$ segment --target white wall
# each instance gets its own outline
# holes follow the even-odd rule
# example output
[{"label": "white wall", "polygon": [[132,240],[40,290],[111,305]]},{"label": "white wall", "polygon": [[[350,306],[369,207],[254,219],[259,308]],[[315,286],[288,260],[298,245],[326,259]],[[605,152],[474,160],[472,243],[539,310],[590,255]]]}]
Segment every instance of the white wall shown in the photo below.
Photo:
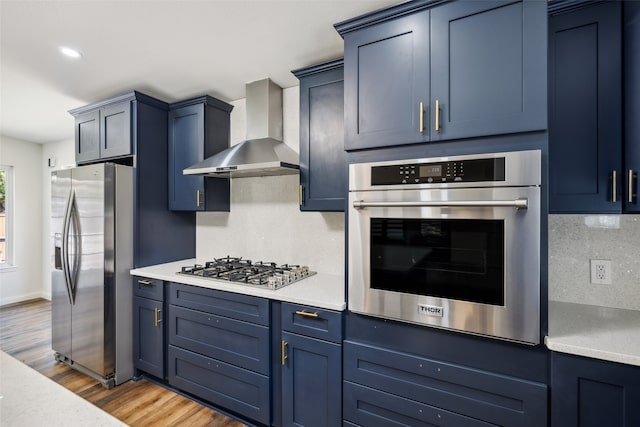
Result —
[{"label": "white wall", "polygon": [[[50,226],[51,174],[52,171],[75,166],[75,157],[74,140],[64,141],[46,144],[42,146],[42,201],[43,205],[42,228],[43,243],[41,248],[42,252],[42,276],[41,280],[43,296],[49,300],[51,296],[51,286],[52,244],[50,240],[51,233]],[[48,159],[52,159],[54,163],[53,167],[48,166]]]},{"label": "white wall", "polygon": [[6,165],[13,166],[13,235],[14,266],[4,270],[0,270],[0,305],[8,304],[25,300],[44,296],[42,282],[43,258],[42,259],[43,233],[42,223],[43,213],[42,178],[42,145],[13,139],[0,135],[0,163]]},{"label": "white wall", "polygon": [[[299,175],[235,179],[231,180],[231,213],[217,213],[209,212],[197,213],[197,228],[196,255],[200,260],[229,255],[246,257],[255,261],[259,260],[306,265],[313,271],[344,275],[344,212],[300,212],[298,204]],[[299,153],[299,86],[283,90],[284,127],[283,134],[285,143]],[[231,116],[231,145],[246,138],[245,99],[232,102],[234,106]]]}]

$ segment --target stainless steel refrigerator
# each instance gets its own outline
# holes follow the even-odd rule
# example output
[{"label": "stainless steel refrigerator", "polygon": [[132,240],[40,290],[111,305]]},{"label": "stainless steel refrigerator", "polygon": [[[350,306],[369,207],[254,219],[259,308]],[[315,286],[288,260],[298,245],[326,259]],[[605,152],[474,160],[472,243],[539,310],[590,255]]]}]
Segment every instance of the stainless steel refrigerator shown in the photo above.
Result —
[{"label": "stainless steel refrigerator", "polygon": [[133,375],[132,326],[132,283],[129,272],[133,264],[133,170],[130,166],[102,163],[52,172],[51,205],[52,247],[52,347],[56,353],[56,359],[100,381],[105,387],[110,388],[130,379]]}]

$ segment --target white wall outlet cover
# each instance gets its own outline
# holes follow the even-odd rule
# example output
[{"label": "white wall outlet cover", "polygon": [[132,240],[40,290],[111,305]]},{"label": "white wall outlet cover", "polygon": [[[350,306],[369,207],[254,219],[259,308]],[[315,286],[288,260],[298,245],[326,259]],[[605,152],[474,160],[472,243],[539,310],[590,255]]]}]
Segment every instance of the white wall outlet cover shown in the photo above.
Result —
[{"label": "white wall outlet cover", "polygon": [[591,273],[590,276],[592,284],[612,284],[612,268],[610,260],[601,260],[591,259],[590,262],[590,269]]}]

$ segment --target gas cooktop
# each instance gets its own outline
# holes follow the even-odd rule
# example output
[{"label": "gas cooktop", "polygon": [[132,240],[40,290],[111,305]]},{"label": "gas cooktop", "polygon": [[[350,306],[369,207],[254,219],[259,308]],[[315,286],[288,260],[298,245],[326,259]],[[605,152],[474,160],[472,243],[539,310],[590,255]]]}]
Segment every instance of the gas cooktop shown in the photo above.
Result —
[{"label": "gas cooktop", "polygon": [[310,271],[307,266],[293,265],[288,264],[278,265],[272,262],[265,262],[261,261],[255,262],[238,257],[232,257],[228,256],[223,258],[216,258],[212,261],[207,261],[204,265],[198,264],[183,266],[177,274],[193,276],[227,281],[241,284],[270,289],[277,289],[316,274],[316,272]]}]

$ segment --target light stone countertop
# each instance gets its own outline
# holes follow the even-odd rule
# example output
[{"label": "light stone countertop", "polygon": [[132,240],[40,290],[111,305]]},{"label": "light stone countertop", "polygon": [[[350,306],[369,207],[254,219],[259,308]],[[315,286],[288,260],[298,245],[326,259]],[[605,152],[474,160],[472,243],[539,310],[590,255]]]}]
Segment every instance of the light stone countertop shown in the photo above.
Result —
[{"label": "light stone countertop", "polygon": [[196,264],[204,264],[204,262],[192,258],[180,261],[134,269],[130,270],[132,275],[213,289],[261,297],[274,300],[301,304],[321,308],[342,311],[346,309],[345,294],[344,289],[345,283],[344,276],[320,273],[308,277],[302,280],[275,290],[243,285],[226,281],[176,274],[184,266]]},{"label": "light stone countertop", "polygon": [[545,339],[545,343],[548,348],[554,351],[632,365],[640,366],[640,311],[554,301],[549,301],[549,334]]},{"label": "light stone countertop", "polygon": [[97,427],[122,426],[127,425],[60,385],[0,350],[0,426],[20,426],[77,427],[93,426]]}]

